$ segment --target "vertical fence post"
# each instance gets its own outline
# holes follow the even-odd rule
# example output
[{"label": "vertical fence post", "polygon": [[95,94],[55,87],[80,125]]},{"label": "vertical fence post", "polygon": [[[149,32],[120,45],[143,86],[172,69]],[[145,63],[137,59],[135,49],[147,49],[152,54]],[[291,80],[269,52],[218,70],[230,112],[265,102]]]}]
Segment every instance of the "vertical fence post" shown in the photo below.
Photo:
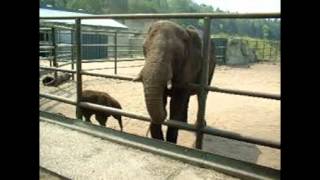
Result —
[{"label": "vertical fence post", "polygon": [[78,18],[76,20],[76,38],[75,36],[76,42],[76,54],[77,52],[76,61],[76,68],[77,86],[77,96],[76,103],[77,101],[76,108],[76,115],[77,119],[82,119],[80,111],[80,107],[79,105],[82,94],[82,78],[80,73],[81,71],[81,20],[82,19]]},{"label": "vertical fence post", "polygon": [[[52,67],[53,65],[52,64],[53,50],[48,49],[50,50],[48,50],[50,56],[49,57],[49,66]],[[47,31],[48,35],[48,43],[50,40],[49,35],[49,31]],[[51,44],[52,42],[52,35],[51,37]]]},{"label": "vertical fence post", "polygon": [[109,45],[108,47],[109,43],[109,35],[107,34],[104,36],[106,37],[106,41],[105,42],[107,45],[104,50],[106,52],[105,57],[105,62],[107,62],[109,57]]},{"label": "vertical fence post", "polygon": [[50,51],[49,49],[49,56],[50,54],[49,61],[49,66],[52,67],[52,63],[53,51],[52,50]]},{"label": "vertical fence post", "polygon": [[[73,30],[69,31],[71,32],[71,69],[74,70],[74,35]],[[74,80],[74,72],[72,75],[72,80]]]},{"label": "vertical fence post", "polygon": [[117,32],[115,32],[114,37],[114,74],[117,74]]},{"label": "vertical fence post", "polygon": [[[57,52],[56,47],[57,49],[56,42],[56,38],[55,33],[56,31],[54,27],[52,27],[51,32],[52,43],[53,49],[52,48],[53,62],[53,66],[57,68],[58,64],[57,63]],[[54,73],[54,77],[56,80],[57,76],[57,71],[55,71]]]},{"label": "vertical fence post", "polygon": [[269,60],[273,59],[272,58],[272,42],[270,40],[269,42],[270,51],[269,56]]},{"label": "vertical fence post", "polygon": [[229,39],[227,38],[225,38],[224,44],[224,48],[223,57],[224,55],[223,60],[223,64],[227,64],[226,63],[227,58],[226,60],[227,54],[228,43]]},{"label": "vertical fence post", "polygon": [[204,89],[204,86],[208,84],[208,72],[210,56],[210,47],[211,43],[210,36],[210,30],[211,20],[209,17],[205,17],[204,19],[204,23],[203,44],[203,52],[202,50],[203,59],[201,71],[201,80],[200,84],[201,86],[200,90],[198,94],[198,109],[196,127],[197,125],[196,142],[196,148],[201,149],[202,149],[202,146],[203,134],[200,130],[204,127],[205,127],[205,120],[204,118],[205,116],[206,100],[208,92],[208,91]]},{"label": "vertical fence post", "polygon": [[278,57],[279,47],[280,49],[279,42],[275,42],[275,61],[277,61]]},{"label": "vertical fence post", "polygon": [[263,41],[263,45],[262,54],[262,60],[264,60],[265,56],[265,45],[266,41]]},{"label": "vertical fence post", "polygon": [[260,54],[259,53],[258,46],[258,40],[255,40],[256,44],[255,42],[255,50],[257,57],[257,61],[261,58],[257,56]]}]

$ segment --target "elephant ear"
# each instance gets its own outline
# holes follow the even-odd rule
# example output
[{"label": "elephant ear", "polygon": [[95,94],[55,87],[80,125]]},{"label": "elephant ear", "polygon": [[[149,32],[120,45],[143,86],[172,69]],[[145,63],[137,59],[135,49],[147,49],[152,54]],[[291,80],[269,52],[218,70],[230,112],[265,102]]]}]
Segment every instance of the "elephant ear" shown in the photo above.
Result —
[{"label": "elephant ear", "polygon": [[146,47],[149,47],[148,40],[149,42],[150,38],[152,38],[153,35],[154,37],[154,33],[151,33],[151,32],[154,28],[156,22],[152,22],[148,28],[147,32],[147,36],[145,38],[143,42],[143,53],[145,58],[147,55],[148,48]]},{"label": "elephant ear", "polygon": [[201,52],[202,46],[202,42],[200,37],[196,29],[196,28],[188,26],[186,29],[187,34],[188,32],[189,38],[189,42],[187,46],[189,48],[185,48],[188,50],[187,56],[188,54],[187,58],[188,57],[192,54],[189,54],[195,51],[195,50],[199,50],[197,51]]},{"label": "elephant ear", "polygon": [[191,26],[188,26],[186,29],[187,33],[188,33],[191,40],[191,44],[194,45],[192,46],[198,49],[201,49],[202,47],[202,42],[200,37],[195,27]]}]

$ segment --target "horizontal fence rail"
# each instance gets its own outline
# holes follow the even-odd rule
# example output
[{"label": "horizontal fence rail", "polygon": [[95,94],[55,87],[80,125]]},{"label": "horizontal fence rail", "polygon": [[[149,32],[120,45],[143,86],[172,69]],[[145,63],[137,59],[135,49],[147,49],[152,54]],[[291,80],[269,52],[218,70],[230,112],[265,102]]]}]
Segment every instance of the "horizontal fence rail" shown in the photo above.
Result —
[{"label": "horizontal fence rail", "polygon": [[[240,90],[229,89],[216,87],[209,86],[205,86],[205,89],[216,92],[223,93],[239,95],[255,97],[260,98],[264,98],[277,100],[281,100],[281,96],[280,95],[272,94],[267,93],[255,92]],[[94,73],[83,71],[82,70],[81,74],[86,75],[92,76],[96,76],[108,78],[123,80],[131,81],[136,82],[134,81],[134,77],[123,76],[115,75],[110,75],[104,74]],[[199,85],[195,84],[190,84],[191,87],[199,87]]]},{"label": "horizontal fence rail", "polygon": [[89,72],[85,71],[81,71],[82,76],[83,75],[94,76],[108,78],[122,80],[132,81],[135,79],[132,77],[122,76],[116,75],[112,75],[102,74]]},{"label": "horizontal fence rail", "polygon": [[[218,136],[235,140],[247,142],[270,147],[276,148],[280,148],[280,144],[281,143],[268,140],[261,139],[247,136],[238,135],[238,134],[222,130],[216,129],[210,127],[206,127],[203,129],[201,129],[201,131],[207,134]],[[151,118],[133,113],[129,113],[119,109],[110,107],[102,106],[97,104],[84,102],[82,102],[79,104],[81,107],[88,108],[94,110],[104,111],[110,113],[112,113],[118,115],[122,115],[128,117],[137,119],[149,122],[151,122]],[[190,131],[197,131],[197,130],[196,126],[190,124],[177,121],[173,120],[168,120],[161,123],[164,125],[171,126]]]},{"label": "horizontal fence rail", "polygon": [[40,46],[40,49],[54,49],[56,47],[52,46]]},{"label": "horizontal fence rail", "polygon": [[257,92],[247,91],[242,90],[238,90],[222,88],[207,86],[205,86],[205,89],[216,92],[232,94],[238,95],[249,96],[263,98],[278,100],[281,100],[281,96],[277,94],[273,94]]},{"label": "horizontal fence rail", "polygon": [[[232,132],[227,131],[209,127],[203,127],[205,128],[199,130],[207,134],[221,137],[249,143],[275,148],[280,148],[280,143],[274,141],[256,138],[253,137],[240,135]],[[145,116],[141,115],[137,115],[136,113],[128,112],[115,108],[100,105],[92,103],[84,102],[80,102],[79,105],[80,107],[111,113],[116,115],[120,115],[140,120],[147,122],[151,122],[151,121],[150,117]],[[193,125],[173,120],[167,120],[162,123],[163,125],[170,126],[186,130],[195,132],[197,129],[195,125]],[[40,93],[40,97],[42,97],[62,102],[73,105],[76,105],[76,101],[61,97],[47,94]]]},{"label": "horizontal fence rail", "polygon": [[[94,32],[99,33],[104,33],[111,34],[111,35],[115,33],[122,34],[133,34],[142,35],[147,34],[147,33],[135,31],[130,31],[120,30],[122,31],[116,30],[107,30],[89,29],[82,29],[81,32],[86,32],[85,35],[88,31],[90,33]],[[47,24],[46,27],[40,27],[40,31],[51,31],[52,27],[53,28],[69,31],[75,31],[75,28],[65,26],[51,25]],[[71,33],[69,32],[61,32],[62,34],[65,33]],[[39,18],[42,19],[42,17]],[[59,20],[59,17],[58,18]]]},{"label": "horizontal fence rail", "polygon": [[[216,87],[208,86],[203,87],[207,90],[215,92],[231,94],[238,95],[248,96],[260,98],[264,98],[277,100],[281,100],[281,96],[277,94],[264,93],[260,92],[256,92],[241,90],[229,89]],[[81,73],[83,75],[94,76],[108,78],[122,80],[126,80],[128,81],[137,82],[132,80],[134,80],[134,77],[123,76],[115,75],[102,74],[89,72],[82,70]],[[48,67],[39,67],[42,69],[57,71],[68,72],[73,73],[77,72],[74,70],[68,70],[56,68]],[[199,88],[199,86],[200,85],[191,83],[190,86],[193,87]]]},{"label": "horizontal fence rail", "polygon": [[147,19],[166,18],[164,19],[173,18],[197,18],[195,19],[207,17],[214,19],[215,18],[280,18],[280,13],[243,13],[239,14],[233,13],[234,14],[222,13],[170,13],[168,14],[117,14],[99,15],[77,16],[66,16],[44,17],[40,17],[40,19],[104,19],[108,18],[117,19]]},{"label": "horizontal fence rail", "polygon": [[[85,69],[87,71],[99,70],[110,69],[114,69],[114,67],[103,67],[99,68],[95,68]],[[133,65],[131,66],[120,66],[117,68],[133,68],[138,67],[142,67],[145,65]]]},{"label": "horizontal fence rail", "polygon": [[[116,45],[114,44],[82,44],[81,46],[86,47],[95,46],[110,47],[108,46],[113,47]],[[67,44],[61,43],[56,45],[58,46],[56,47],[76,47],[76,45],[74,44]],[[141,47],[142,49],[142,46],[140,45],[135,45],[121,44],[117,44],[118,47]]]},{"label": "horizontal fence rail", "polygon": [[66,104],[75,105],[76,105],[76,101],[72,100],[68,98],[66,98],[59,96],[49,94],[43,93],[39,93],[39,96],[45,98],[54,100],[66,103]]},{"label": "horizontal fence rail", "polygon": [[58,71],[72,73],[76,73],[76,70],[61,69],[60,68],[48,67],[40,66],[40,69],[49,70],[54,71]]},{"label": "horizontal fence rail", "polygon": [[[204,86],[204,87],[206,90],[215,92],[231,94],[238,95],[248,96],[262,98],[272,99],[277,100],[281,100],[281,96],[277,94],[273,94],[267,93],[256,92],[241,90],[230,89],[214,87],[210,86]],[[191,87],[200,88],[200,86],[192,83],[193,84],[190,84]]]}]

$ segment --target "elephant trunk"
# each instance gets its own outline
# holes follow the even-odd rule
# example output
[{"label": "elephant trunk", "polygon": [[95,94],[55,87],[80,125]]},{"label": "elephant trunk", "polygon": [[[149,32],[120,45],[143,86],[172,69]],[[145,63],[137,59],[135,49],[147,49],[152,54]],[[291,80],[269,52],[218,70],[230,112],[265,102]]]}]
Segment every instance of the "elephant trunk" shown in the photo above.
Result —
[{"label": "elephant trunk", "polygon": [[163,99],[164,93],[164,88],[162,87],[146,87],[144,88],[145,92],[145,99],[147,110],[151,118],[151,121],[156,124],[158,124],[162,123],[165,119],[167,115],[164,105]]},{"label": "elephant trunk", "polygon": [[165,119],[167,115],[165,107],[165,101],[164,103],[165,94],[164,94],[169,81],[171,87],[171,81],[172,75],[171,68],[168,64],[161,61],[156,62],[151,60],[146,60],[146,62],[148,62],[143,69],[142,74],[142,75],[144,90],[145,99],[147,110],[150,116],[153,123],[158,124],[162,123]]}]

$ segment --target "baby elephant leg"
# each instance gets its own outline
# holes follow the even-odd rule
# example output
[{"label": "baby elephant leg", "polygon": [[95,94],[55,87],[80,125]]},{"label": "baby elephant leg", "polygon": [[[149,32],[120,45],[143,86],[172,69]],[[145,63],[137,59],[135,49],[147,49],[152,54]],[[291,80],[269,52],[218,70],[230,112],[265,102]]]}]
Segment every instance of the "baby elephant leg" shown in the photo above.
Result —
[{"label": "baby elephant leg", "polygon": [[82,114],[84,117],[86,122],[92,122],[90,120],[91,114],[89,113],[84,113]]},{"label": "baby elephant leg", "polygon": [[122,119],[121,115],[112,115],[114,118],[118,120],[118,123],[121,131],[123,131],[123,128]]},{"label": "baby elephant leg", "polygon": [[103,115],[105,114],[100,113],[96,113],[95,117],[96,115],[96,118],[97,122],[98,121],[101,126],[106,126],[107,116]]},{"label": "baby elephant leg", "polygon": [[123,128],[121,116],[120,117],[118,120],[119,126],[120,126],[120,130],[123,131]]}]

